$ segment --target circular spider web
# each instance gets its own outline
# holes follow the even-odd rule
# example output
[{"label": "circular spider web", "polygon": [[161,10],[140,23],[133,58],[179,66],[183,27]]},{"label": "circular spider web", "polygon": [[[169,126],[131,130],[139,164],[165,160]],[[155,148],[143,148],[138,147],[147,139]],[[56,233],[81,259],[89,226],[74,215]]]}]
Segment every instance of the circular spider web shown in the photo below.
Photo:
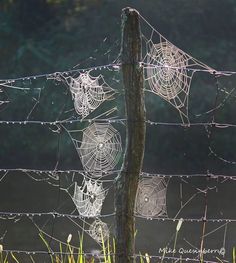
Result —
[{"label": "circular spider web", "polygon": [[157,177],[154,177],[150,178],[142,178],[139,183],[136,198],[135,210],[137,214],[141,215],[141,216],[149,218],[165,216],[166,214],[166,183],[164,178]]},{"label": "circular spider web", "polygon": [[109,229],[106,223],[101,221],[100,219],[96,219],[90,226],[89,229],[89,233],[93,239],[99,243],[105,242],[109,237]]},{"label": "circular spider web", "polygon": [[113,90],[104,80],[102,74],[97,77],[93,77],[87,72],[85,73],[81,73],[78,78],[70,78],[70,85],[69,83],[71,93],[74,101],[74,106],[77,113],[84,118],[88,115],[98,107],[99,107],[101,103],[110,98],[113,94]]},{"label": "circular spider web", "polygon": [[[188,60],[190,59],[187,54],[186,54],[170,43],[168,42],[162,42],[158,44],[151,44],[149,48],[150,49],[147,54],[147,65],[146,71],[147,79],[151,90],[155,93],[163,98],[168,101],[171,101],[174,106],[178,108],[183,107],[185,102],[186,96],[188,96],[191,76],[189,76],[186,68],[188,65]],[[184,93],[183,97],[180,96],[181,93]]]},{"label": "circular spider web", "polygon": [[82,142],[78,150],[79,152],[82,164],[85,170],[92,172],[94,176],[100,176],[101,173],[112,170],[117,164],[119,160],[122,151],[121,138],[119,133],[111,124],[107,123],[93,123],[85,129],[83,133]]},{"label": "circular spider web", "polygon": [[96,182],[98,181],[84,180],[83,184],[81,187],[76,184],[78,183],[75,183],[74,193],[73,198],[72,198],[79,213],[81,215],[85,217],[95,217],[101,214],[102,205],[106,195],[101,183]]}]

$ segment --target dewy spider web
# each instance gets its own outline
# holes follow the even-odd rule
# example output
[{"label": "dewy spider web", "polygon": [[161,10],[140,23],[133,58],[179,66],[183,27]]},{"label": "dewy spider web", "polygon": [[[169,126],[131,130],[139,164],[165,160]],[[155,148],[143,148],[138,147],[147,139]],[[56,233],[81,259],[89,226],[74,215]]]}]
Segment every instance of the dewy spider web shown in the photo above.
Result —
[{"label": "dewy spider web", "polygon": [[174,46],[167,42],[163,42],[158,44],[149,44],[149,50],[147,54],[146,81],[147,79],[151,91],[166,100],[174,106],[187,118],[188,115],[187,110],[189,90],[193,72],[187,72],[186,66],[187,66],[188,57],[183,53],[182,53]]},{"label": "dewy spider web", "polygon": [[89,71],[84,73],[80,73],[79,77],[75,78],[71,77],[67,78],[66,81],[69,86],[72,96],[74,103],[74,107],[77,113],[83,118],[87,116],[102,104],[106,100],[111,99],[114,94],[114,90],[105,82],[104,78],[101,74],[96,77],[92,77]]},{"label": "dewy spider web", "polygon": [[100,215],[104,199],[105,199],[106,194],[102,186],[102,183],[99,183],[95,181],[89,180],[85,179],[81,187],[76,184],[78,183],[75,183],[74,193],[73,198],[72,198],[78,211],[81,216],[88,217],[95,217]]},{"label": "dewy spider web", "polygon": [[[89,232],[94,238],[94,239],[99,241],[101,236],[100,231],[102,229],[101,225],[106,224],[104,223],[99,220],[95,220],[93,224],[89,227]],[[182,90],[178,85],[175,90],[174,88],[175,93],[171,90],[167,92],[168,96],[167,101],[169,100],[173,100],[181,94]],[[57,172],[57,164],[55,170],[55,171],[50,172],[46,172],[48,178],[50,178],[50,180],[57,181],[58,181],[60,177],[58,176]],[[188,69],[190,66],[190,64],[184,64],[183,67],[178,68],[180,69],[185,68],[188,75]],[[171,42],[170,44],[166,39],[162,40],[162,46],[165,46],[164,42],[165,43],[169,44],[167,45],[172,45]],[[208,188],[204,189],[195,189],[198,190],[198,193],[204,193]],[[214,231],[216,231],[218,228],[217,229],[205,234],[204,237],[209,235]],[[156,68],[163,68],[163,65],[155,65]],[[189,204],[192,199],[192,197],[190,198],[187,199],[189,200],[185,203],[187,204]],[[51,216],[58,216],[59,214],[52,212]],[[169,67],[170,70],[171,69],[175,69],[177,72],[177,67],[172,66],[174,67]],[[158,45],[160,44],[152,44],[156,47],[153,48],[159,48]],[[155,217],[159,218],[159,214],[157,213],[158,214],[154,215]],[[162,74],[166,74],[168,75],[169,73],[167,69],[167,73],[163,72]],[[164,221],[168,219],[166,218],[162,218],[160,219]],[[183,205],[181,205],[181,209],[185,207],[185,204]],[[31,218],[32,215],[27,215],[26,213],[26,216]],[[169,83],[166,87],[166,89],[169,89]],[[195,219],[200,221],[204,220],[201,218],[199,219]],[[65,218],[65,215],[64,214],[60,216],[64,218]],[[55,125],[57,124],[57,120],[56,122],[52,124]],[[101,145],[97,147],[99,148],[103,146],[104,145]],[[43,121],[40,125],[44,125]],[[4,174],[3,177],[4,178],[7,174]],[[149,202],[149,200],[144,200],[147,202]],[[173,218],[170,220],[176,220],[175,218],[173,219]],[[22,124],[26,124],[27,122],[25,123],[19,123]],[[176,76],[179,71],[176,73],[175,71]],[[109,126],[111,124],[105,124]],[[59,188],[61,187],[59,182]],[[83,189],[83,185],[82,187],[79,189]],[[162,191],[166,191],[166,187],[165,186],[165,190]],[[209,219],[203,219],[207,221]],[[102,170],[99,170],[99,174],[101,171]],[[168,69],[168,67],[165,67],[164,68],[166,68]],[[172,49],[171,53],[173,51]],[[168,53],[167,50],[166,53]],[[30,116],[30,115],[31,114],[27,115]],[[147,210],[148,212],[150,211],[148,210]],[[154,65],[149,65],[152,66]],[[194,72],[196,71],[191,71]],[[189,86],[188,89],[189,91]],[[213,122],[210,124],[211,125]],[[86,170],[89,171],[91,170]]]},{"label": "dewy spider web", "polygon": [[90,226],[88,232],[94,240],[98,242],[98,243],[102,243],[106,241],[109,237],[109,229],[106,223],[100,220],[101,219],[96,219]]},{"label": "dewy spider web", "polygon": [[[150,91],[167,101],[179,111],[182,121],[188,123],[188,101],[191,82],[193,74],[199,70],[205,70],[211,73],[217,72],[216,71],[192,57],[171,43],[156,30],[142,17],[145,22],[151,29],[150,39],[143,36],[143,38],[146,45],[145,55],[143,60],[145,71],[145,79],[148,83]],[[156,37],[158,41],[155,41]]]},{"label": "dewy spider web", "polygon": [[[107,224],[100,219],[98,218],[95,219],[92,224],[88,223],[87,221],[82,218],[81,219],[80,223],[75,221],[73,218],[68,217],[69,220],[75,225],[81,229],[84,234],[84,232],[86,233],[96,241],[100,246],[103,244],[100,244],[104,242],[109,238],[110,232],[110,231]],[[82,222],[83,226],[81,226],[81,222]]]},{"label": "dewy spider web", "polygon": [[85,170],[90,171],[91,175],[97,177],[101,176],[101,173],[111,171],[117,164],[121,155],[122,149],[121,138],[119,132],[109,123],[97,123],[92,124],[86,128],[83,132],[82,142],[79,147],[78,141],[74,140],[75,144],[80,156],[82,164]]},{"label": "dewy spider web", "polygon": [[141,178],[141,179],[138,185],[138,189],[137,191],[135,208],[137,215],[141,215],[141,216],[149,218],[158,217],[163,217],[167,216],[166,205],[166,191],[167,185],[164,177],[157,177],[153,176],[155,177],[149,177]]},{"label": "dewy spider web", "polygon": [[[96,226],[101,224],[99,224],[94,222],[94,225],[87,222],[84,224],[89,226],[88,227],[80,226],[81,230],[90,235],[96,242],[101,243],[99,236],[101,237],[98,226]],[[223,224],[220,224],[219,226],[211,228],[205,233],[204,237],[209,236],[226,226],[227,221]],[[74,215],[61,215],[62,221],[66,218],[70,219],[72,222],[73,220],[76,225],[80,222],[74,221],[77,218],[72,216]],[[194,221],[198,222],[202,222],[204,218],[200,218],[196,220],[194,219],[188,218],[190,219],[183,219],[183,221],[190,222]],[[25,213],[25,214],[21,216],[26,216],[30,218],[35,217],[42,216],[46,216],[42,214],[37,214],[33,215]],[[169,218],[157,218],[159,217],[155,218],[161,221],[171,220],[171,221],[175,222],[179,219]],[[58,235],[58,239],[57,237],[50,234],[51,238],[59,243],[61,238]],[[183,239],[187,242],[191,242],[194,246],[196,242],[195,243],[187,236]],[[217,217],[214,221],[207,219],[207,221],[211,222],[220,223],[224,221],[222,220],[218,220]],[[227,234],[224,234],[223,245],[224,248],[225,246],[225,235]],[[102,236],[105,239],[103,236],[105,236],[105,232],[103,229]],[[59,214],[55,214],[59,219],[60,215]],[[14,219],[18,220],[18,216]],[[55,215],[52,212],[51,216]],[[200,250],[199,249],[198,246],[196,249]],[[80,219],[83,221],[83,218]],[[206,190],[202,190],[202,192],[204,191]],[[172,238],[171,241],[173,241]]]}]

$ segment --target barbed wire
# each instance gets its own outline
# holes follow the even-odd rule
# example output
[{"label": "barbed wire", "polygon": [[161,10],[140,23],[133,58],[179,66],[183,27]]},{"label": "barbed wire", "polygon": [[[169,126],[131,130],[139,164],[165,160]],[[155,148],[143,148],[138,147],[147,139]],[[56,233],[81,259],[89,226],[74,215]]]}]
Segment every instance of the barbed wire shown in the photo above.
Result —
[{"label": "barbed wire", "polygon": [[82,72],[92,70],[99,70],[109,68],[119,69],[120,65],[119,63],[110,63],[108,64],[95,66],[84,68],[72,69],[64,71],[57,71],[50,73],[45,73],[33,75],[17,77],[18,78],[6,78],[0,79],[0,86],[6,84],[3,82],[11,83],[15,81],[27,80],[31,80],[33,79],[35,80],[41,78],[49,78],[53,77],[54,78],[58,75],[74,73]]},{"label": "barbed wire", "polygon": [[230,71],[219,71],[211,69],[203,69],[199,68],[183,67],[172,66],[159,64],[159,65],[147,63],[141,62],[140,65],[145,66],[147,68],[162,68],[173,69],[177,70],[186,69],[187,71],[198,72],[210,73],[210,74],[218,77],[225,76],[230,76],[234,74],[236,74],[236,72]]},{"label": "barbed wire", "polygon": [[[195,61],[200,65],[198,66],[203,66],[203,68],[196,69],[192,69],[195,71],[210,72],[211,74],[215,74],[219,73],[221,75],[231,75],[236,74],[236,71],[232,71],[216,70],[208,66],[197,59],[196,59],[192,57],[193,61]],[[152,31],[152,35],[154,31],[156,33],[167,42],[169,43],[169,40],[165,37],[149,23],[140,13],[136,10],[139,15],[139,16],[144,22]],[[162,66],[165,67],[165,65]],[[181,67],[178,68],[181,69]]]},{"label": "barbed wire", "polygon": [[[80,215],[67,214],[59,213],[57,212],[54,211],[50,212],[0,212],[0,217],[29,217],[27,218],[36,217],[47,216],[51,216],[54,218],[70,218],[79,219],[83,219],[88,218]],[[103,218],[108,217],[115,216],[115,213],[108,213],[110,214],[98,215],[94,218]],[[93,218],[95,217],[90,217]]]},{"label": "barbed wire", "polygon": [[[5,86],[11,88],[13,88],[7,84],[11,83],[14,83],[15,81],[34,80],[41,78],[47,78],[51,79],[51,78],[55,79],[57,75],[61,75],[65,74],[66,75],[72,73],[76,73],[94,70],[99,70],[113,68],[118,71],[122,65],[122,63],[110,63],[108,64],[107,64],[95,66],[84,68],[73,69],[62,71],[54,71],[56,72],[38,74],[34,75],[24,76],[13,78],[4,78],[0,79],[0,86]],[[187,67],[186,69],[187,71],[202,72],[209,73],[214,75],[218,77],[221,76],[230,76],[236,74],[236,71],[224,70],[220,70],[196,68]],[[167,68],[179,70],[183,68],[184,67],[177,67],[162,65],[151,64],[140,61],[139,64],[141,66],[159,68]],[[17,88],[21,89],[20,87]]]},{"label": "barbed wire", "polygon": [[197,218],[175,218],[171,217],[161,218],[149,218],[138,215],[135,216],[138,218],[142,218],[142,219],[159,221],[163,222],[168,221],[173,222],[177,222],[181,219],[184,222],[210,222],[214,223],[219,222],[217,223],[223,222],[232,223],[236,222],[236,219],[231,218],[233,219],[223,218],[222,219],[216,218],[203,218],[205,217]]},{"label": "barbed wire", "polygon": [[[15,172],[17,171],[27,173],[37,173],[42,174],[47,173],[52,174],[61,173],[65,174],[78,173],[84,175],[88,175],[92,173],[94,171],[84,170],[71,169],[67,170],[54,170],[56,169],[50,170],[42,170],[36,169],[18,168],[0,168],[0,172]],[[122,171],[120,170],[113,170],[109,171],[103,171],[102,174],[106,175],[110,175],[119,173]]]},{"label": "barbed wire", "polygon": [[209,173],[203,173],[185,174],[164,174],[150,173],[142,172],[141,175],[145,176],[149,176],[166,177],[170,178],[175,177],[182,178],[187,177],[185,178],[198,177],[207,177],[211,179],[223,178],[224,179],[236,180],[236,177],[234,176],[228,175],[216,174],[208,172]]},{"label": "barbed wire", "polygon": [[5,120],[0,121],[0,124],[13,125],[24,125],[31,124],[46,125],[50,125],[69,124],[78,123],[91,122],[95,122],[93,121],[100,122],[117,123],[121,123],[127,119],[99,119],[93,118],[91,119],[83,119],[65,120],[48,121],[30,120],[21,120],[17,121]]},{"label": "barbed wire", "polygon": [[[160,177],[175,178],[173,177],[182,178],[203,177],[207,177],[211,179],[217,179],[219,178],[232,180],[236,180],[236,176],[221,174],[215,174],[210,172],[204,173],[183,174],[169,174],[157,173],[141,172],[140,176],[147,176],[154,177],[152,176]],[[78,173],[84,175],[89,175],[92,171],[72,169],[64,170],[41,170],[37,169],[17,168],[0,168],[0,172],[6,173],[7,172],[17,172],[30,173],[37,173],[42,174],[47,173],[51,174],[55,173],[64,174]],[[124,170],[119,169],[118,170],[104,171],[104,175],[109,175],[118,174]],[[106,180],[109,181],[114,181],[115,179],[113,180]],[[98,180],[100,179],[95,179]]]},{"label": "barbed wire", "polygon": [[[72,255],[72,253],[68,251],[69,252],[59,251],[55,251],[35,250],[24,250],[8,249],[4,249],[3,252],[13,254],[11,253],[16,254],[37,255],[52,255],[50,256],[56,255],[54,256],[61,255],[68,256]],[[144,254],[146,255],[138,254],[134,254],[129,256],[133,258],[153,259],[158,259],[165,260],[163,259],[170,260],[175,260],[176,262],[180,260],[188,262],[199,262],[199,259],[195,258],[181,257],[183,256],[178,257],[158,255],[154,255]],[[90,257],[94,258],[103,259],[104,255],[94,252],[79,252],[73,251],[73,255],[77,256]],[[206,260],[205,260],[201,262],[204,263],[218,263],[218,261]],[[111,253],[106,253],[105,257],[106,256],[114,256],[119,254],[117,253],[109,252]],[[220,253],[220,249],[218,249],[219,251]],[[223,262],[227,262],[229,261],[225,261]]]},{"label": "barbed wire", "polygon": [[[119,70],[123,63],[112,63],[105,65],[97,66],[81,69],[74,69],[61,72],[57,72],[13,78],[0,79],[0,87],[13,88],[12,83],[19,81],[35,80],[41,78],[52,79],[56,81],[59,75],[68,75],[72,73],[78,73],[93,70],[111,69],[112,70]],[[0,124],[5,125],[28,125],[26,124],[46,125],[60,127],[64,124],[68,124],[89,122],[103,122],[124,124],[126,122],[140,122],[137,120],[133,120],[122,118],[99,119],[95,118],[88,119],[73,119],[71,118],[64,120],[49,121],[29,120],[27,116],[27,120],[1,120]],[[0,211],[0,219],[13,219],[19,217],[26,217],[31,219],[35,217],[51,216],[53,219],[57,218],[80,219],[82,220],[86,218],[80,215],[61,213],[55,211],[43,212],[8,212]],[[163,126],[168,126],[188,128],[197,126],[206,128],[206,127],[223,129],[232,127],[236,127],[236,124],[230,123],[217,123],[214,118],[211,122],[173,123],[175,122],[158,122],[147,120],[144,122],[150,125]],[[217,222],[235,223],[236,219],[232,218],[207,218],[206,214],[200,218],[178,218],[179,211],[175,217],[163,217],[151,218],[135,215],[135,217],[149,220],[177,222],[181,220],[188,222],[202,222],[206,225],[206,222],[219,223]],[[236,177],[230,175],[214,174],[207,171],[206,173],[184,174],[155,174],[143,172],[142,171],[141,176],[153,176],[170,178],[175,177],[179,178],[202,177],[209,179],[216,179],[221,178],[225,180],[231,180],[236,181]],[[54,173],[63,174],[80,173],[84,175],[89,175],[90,171],[78,170],[57,170],[58,166],[59,156],[54,170],[39,170],[19,168],[13,169],[1,168],[0,171],[4,173],[0,181],[6,176],[8,172],[19,171],[26,173],[37,173],[41,174],[46,173]],[[210,67],[204,68],[193,68],[190,66],[184,68],[188,71],[208,73],[217,77],[236,75],[236,71],[218,71]],[[6,253],[24,253],[29,255],[44,254],[56,255],[57,254],[69,255],[72,254],[68,252],[42,251],[12,250],[2,250]],[[155,258],[173,260],[182,260],[193,262],[199,262],[199,259],[195,259],[180,257],[181,258],[156,255],[145,255],[135,254],[131,257]],[[139,62],[140,67],[170,68],[171,69],[180,70],[184,67],[177,67],[161,65],[155,65],[143,62]],[[99,215],[93,218],[102,218],[116,216],[115,212],[112,213]],[[56,208],[59,203],[61,186],[60,185],[60,176],[54,180],[59,180],[58,189],[58,198]],[[75,255],[96,256],[94,253],[80,253],[74,252]],[[117,174],[121,172],[121,170],[104,172],[105,175]],[[202,193],[207,193],[209,188],[206,182],[206,190],[202,190]],[[157,31],[140,15],[140,16],[153,30]],[[202,260],[202,262],[213,263],[217,263],[214,261]],[[213,110],[207,112],[214,112],[217,106],[215,105]],[[30,89],[28,88],[14,87],[18,89]],[[35,104],[28,116],[30,115],[36,104]],[[206,236],[203,232],[202,239]],[[116,255],[115,253],[111,253],[108,255]],[[108,181],[114,181],[117,179],[107,180]],[[36,103],[39,103],[40,96]],[[98,257],[102,257],[101,255],[97,255]],[[227,95],[230,96],[232,92]],[[52,238],[53,236],[53,229],[52,231]],[[188,204],[189,200],[185,203]]]},{"label": "barbed wire", "polygon": [[[115,212],[106,214],[98,215],[94,217],[85,217],[80,215],[66,214],[53,211],[49,212],[2,212],[1,210],[0,215],[0,219],[4,219],[5,218],[10,219],[14,219],[17,217],[25,217],[29,218],[36,217],[50,216],[54,218],[61,218],[76,219],[80,219],[82,220],[90,218],[102,218],[113,217],[117,214]],[[184,222],[205,222],[220,223],[224,222],[229,223],[235,223],[236,219],[232,218],[203,218],[205,217],[197,218],[182,218],[168,217],[146,217],[139,215],[135,214],[135,217],[138,218],[147,220],[151,221],[153,220],[163,222],[167,221],[174,222],[179,222],[177,221],[181,220]]]},{"label": "barbed wire", "polygon": [[[100,119],[92,118],[90,119],[85,119],[63,120],[50,121],[30,120],[0,120],[0,124],[11,125],[26,125],[30,124],[47,125],[52,125],[54,126],[62,124],[66,124],[81,123],[87,122],[91,123],[92,122],[100,122],[117,123],[124,124],[124,122],[141,122],[138,120],[131,120],[123,118],[109,119]],[[200,126],[204,127],[209,126],[216,128],[222,129],[227,128],[236,127],[236,124],[232,123],[221,123],[213,121],[211,122],[192,122],[188,123],[176,122],[158,122],[150,120],[147,120],[144,122],[150,125],[163,126],[174,126],[187,128],[192,127]]]},{"label": "barbed wire", "polygon": [[183,123],[165,122],[158,122],[147,120],[146,122],[151,125],[169,126],[178,126],[186,128],[191,127],[200,126],[207,127],[205,126],[210,126],[216,128],[224,129],[225,128],[236,127],[236,124],[230,123],[221,123],[213,121],[211,122],[197,122]]}]

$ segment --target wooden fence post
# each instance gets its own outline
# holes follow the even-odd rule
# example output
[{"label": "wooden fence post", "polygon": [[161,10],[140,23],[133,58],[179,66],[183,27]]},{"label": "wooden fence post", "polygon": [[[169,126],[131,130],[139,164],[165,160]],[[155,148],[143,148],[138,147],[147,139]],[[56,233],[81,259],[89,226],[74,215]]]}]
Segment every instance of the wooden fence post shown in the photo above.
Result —
[{"label": "wooden fence post", "polygon": [[115,187],[116,228],[116,259],[115,263],[127,263],[136,262],[133,256],[135,252],[135,226],[134,211],[135,201],[139,178],[141,172],[143,161],[145,142],[145,136],[146,128],[145,117],[146,113],[145,108],[143,82],[143,69],[140,63],[142,58],[141,51],[141,38],[139,16],[138,11],[128,7],[122,10],[122,34],[121,59],[123,79],[123,83],[125,92],[126,116],[127,120],[126,136],[126,147],[124,161],[121,171],[117,179]]}]

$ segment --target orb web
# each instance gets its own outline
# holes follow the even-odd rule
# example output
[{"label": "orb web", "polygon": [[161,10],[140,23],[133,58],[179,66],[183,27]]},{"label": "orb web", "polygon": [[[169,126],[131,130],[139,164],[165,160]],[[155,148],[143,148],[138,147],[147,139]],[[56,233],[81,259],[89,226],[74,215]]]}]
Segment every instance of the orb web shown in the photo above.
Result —
[{"label": "orb web", "polygon": [[183,54],[174,46],[166,42],[162,42],[164,43],[155,44],[152,46],[149,54],[147,60],[149,64],[157,65],[159,67],[153,68],[149,68],[147,71],[147,76],[150,87],[154,92],[168,100],[173,99],[182,91],[186,90],[186,86],[189,86],[187,81],[188,77],[186,67],[188,58]]},{"label": "orb web", "polygon": [[90,171],[95,177],[101,175],[101,172],[105,172],[110,171],[116,166],[120,158],[122,150],[121,138],[119,132],[109,123],[93,123],[84,130],[81,144],[78,148],[78,152],[79,152],[82,164],[85,170]]},{"label": "orb web", "polygon": [[95,217],[100,215],[103,203],[104,200],[106,195],[105,191],[102,186],[102,183],[95,181],[85,179],[81,187],[76,184],[78,183],[75,183],[74,194],[72,199],[80,215],[86,217]]},{"label": "orb web", "polygon": [[90,226],[88,231],[90,235],[93,239],[99,243],[102,243],[106,241],[109,237],[109,229],[106,223],[101,221],[100,219],[96,219]]},{"label": "orb web", "polygon": [[81,73],[78,78],[74,78],[70,77],[70,81],[69,83],[70,89],[74,103],[74,107],[77,114],[84,118],[87,116],[102,104],[105,100],[112,99],[113,93],[114,95],[114,90],[106,83],[102,75],[100,75],[97,77],[93,77],[87,72],[85,73]]},{"label": "orb web", "polygon": [[149,85],[151,91],[164,99],[174,106],[178,110],[187,117],[188,113],[187,112],[189,91],[193,72],[189,72],[187,68],[189,64],[190,57],[185,53],[176,47],[172,44],[166,41],[165,41],[158,44],[154,44],[150,41],[147,47],[147,51],[146,60],[147,64],[146,71],[146,79]]},{"label": "orb web", "polygon": [[166,206],[166,190],[167,186],[164,178],[160,177],[150,177],[148,178],[142,178],[139,183],[136,197],[135,210],[138,215],[148,218],[159,217],[164,217],[167,215]]}]

